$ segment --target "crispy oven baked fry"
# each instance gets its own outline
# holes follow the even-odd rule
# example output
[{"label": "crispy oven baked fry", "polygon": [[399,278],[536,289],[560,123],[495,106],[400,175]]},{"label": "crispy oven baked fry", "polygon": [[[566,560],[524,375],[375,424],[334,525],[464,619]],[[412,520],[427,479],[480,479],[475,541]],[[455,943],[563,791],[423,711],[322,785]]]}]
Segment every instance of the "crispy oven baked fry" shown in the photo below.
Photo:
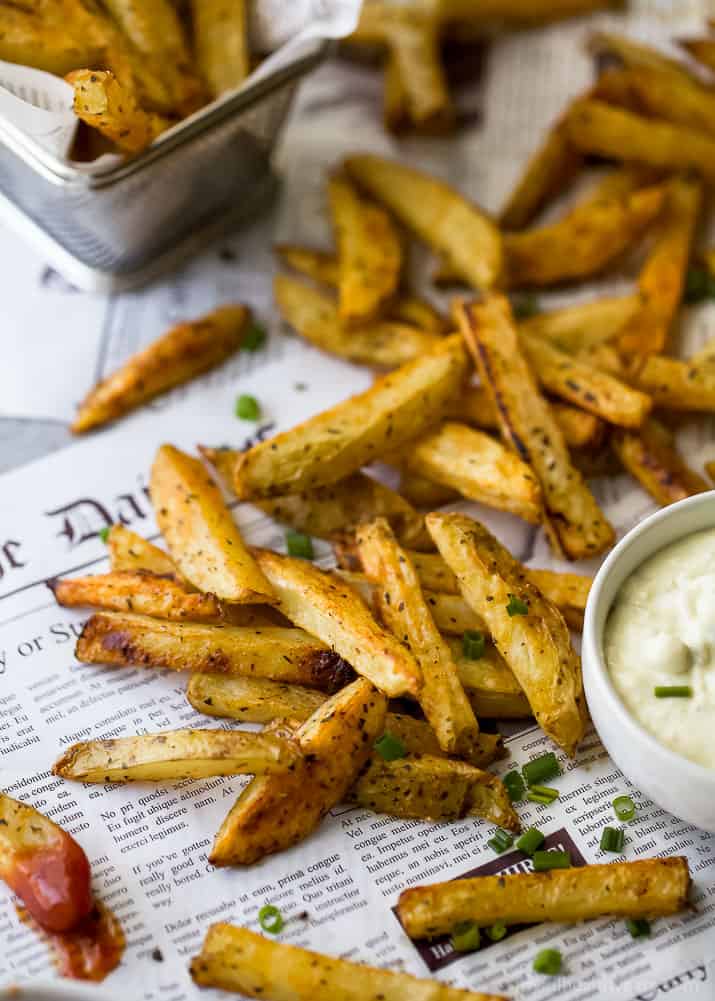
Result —
[{"label": "crispy oven baked fry", "polygon": [[518,323],[520,333],[541,337],[554,344],[557,348],[572,353],[613,340],[637,313],[641,304],[639,294],[599,298],[539,313]]},{"label": "crispy oven baked fry", "polygon": [[250,72],[250,54],[248,42],[247,8],[246,0],[191,0],[194,43],[198,65],[208,90],[213,98],[240,85]]},{"label": "crispy oven baked fry", "polygon": [[176,566],[169,555],[149,541],[121,524],[117,523],[111,526],[107,537],[107,541],[111,570],[115,572],[148,572],[158,576],[179,576]]},{"label": "crispy oven baked fry", "polygon": [[88,606],[116,612],[131,612],[175,621],[220,622],[224,618],[221,604],[213,594],[205,594],[189,590],[179,580],[156,575],[144,570],[122,570],[109,573],[78,578],[55,579],[46,581],[59,605],[70,607]]},{"label": "crispy oven baked fry", "polygon": [[678,411],[695,411],[710,412],[715,411],[715,359],[705,359],[701,361],[696,359],[684,360],[656,355],[651,355],[645,361],[644,365],[633,376],[637,386],[652,397],[655,406]]},{"label": "crispy oven baked fry", "polygon": [[710,489],[705,480],[688,466],[679,452],[673,437],[665,427],[652,418],[644,424],[637,432],[620,430],[611,437],[611,445],[623,465],[659,505],[663,506]]},{"label": "crispy oven baked fry", "polygon": [[73,109],[78,118],[97,130],[125,153],[136,154],[144,150],[163,132],[171,125],[170,120],[155,112],[147,112],[137,104],[131,92],[108,70],[76,69],[67,74],[66,79],[74,87],[74,98]]}]

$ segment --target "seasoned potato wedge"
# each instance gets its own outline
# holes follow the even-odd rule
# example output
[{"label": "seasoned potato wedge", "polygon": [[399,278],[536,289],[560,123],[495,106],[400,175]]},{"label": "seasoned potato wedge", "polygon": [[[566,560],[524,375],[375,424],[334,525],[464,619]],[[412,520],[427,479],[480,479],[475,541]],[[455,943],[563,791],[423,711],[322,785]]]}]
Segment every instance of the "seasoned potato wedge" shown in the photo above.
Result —
[{"label": "seasoned potato wedge", "polygon": [[462,685],[477,716],[486,719],[492,718],[497,719],[528,718],[533,715],[528,699],[513,673],[491,642],[486,642],[483,652],[480,657],[473,659],[463,655],[463,639],[448,640]]},{"label": "seasoned potato wedge", "polygon": [[679,452],[672,436],[663,425],[651,418],[638,432],[619,431],[611,437],[611,445],[623,465],[659,505],[663,506],[710,489],[706,481],[689,467]]},{"label": "seasoned potato wedge", "polygon": [[33,67],[62,77],[79,66],[95,65],[104,57],[104,46],[101,40],[71,30],[66,25],[64,31],[58,31],[48,24],[43,12],[3,3],[2,8],[2,31],[0,35],[0,60]]},{"label": "seasoned potato wedge", "polygon": [[232,731],[185,729],[130,737],[80,742],[69,747],[53,766],[53,773],[64,778],[89,783],[170,782],[224,775],[247,774],[267,774],[294,769],[302,757],[296,745],[273,734]]},{"label": "seasoned potato wedge", "polygon": [[208,91],[214,98],[240,85],[250,72],[250,54],[248,42],[247,8],[246,0],[191,0],[194,43],[197,61]]},{"label": "seasoned potato wedge", "polygon": [[537,386],[526,361],[521,353],[508,302],[501,296],[490,296],[478,305],[462,303],[457,306],[457,319],[484,383],[488,388],[499,417],[502,436],[522,459],[530,464],[541,482],[552,546],[574,559],[597,554],[609,548],[616,536],[581,476],[572,463],[563,436]]},{"label": "seasoned potato wedge", "polygon": [[78,660],[87,663],[153,667],[192,672],[215,672],[263,677],[334,691],[353,678],[353,671],[344,660],[318,640],[299,629],[270,626],[257,628],[169,622],[138,615],[115,613],[95,613],[85,624],[75,650]]},{"label": "seasoned potato wedge", "polygon": [[479,725],[459,679],[449,647],[438,631],[423,597],[417,573],[405,551],[398,544],[386,521],[379,518],[357,529],[357,549],[366,575],[373,584],[381,618],[396,638],[410,649],[416,660],[421,674],[421,685],[418,696],[421,707],[437,738],[440,748],[447,753],[459,754],[462,750],[470,747],[479,732]]},{"label": "seasoned potato wedge", "polygon": [[214,595],[190,591],[176,579],[158,576],[146,571],[122,570],[109,573],[78,578],[54,579],[46,581],[59,605],[71,607],[89,606],[116,612],[132,612],[174,621],[219,622],[223,619],[221,604]]},{"label": "seasoned potato wedge", "polygon": [[458,578],[463,596],[472,609],[484,618],[495,645],[520,683],[543,730],[571,756],[583,736],[585,701],[583,696],[580,661],[572,647],[566,623],[560,613],[527,578],[522,567],[481,524],[463,515],[433,513],[427,516],[427,525],[440,552]]},{"label": "seasoned potato wedge", "polygon": [[571,353],[613,340],[638,313],[641,303],[639,294],[600,298],[540,313],[518,323],[520,333],[544,338],[562,350]]},{"label": "seasoned potato wedge", "polygon": [[238,529],[218,487],[199,460],[170,445],[162,445],[158,451],[152,468],[150,490],[158,524],[166,540],[173,558],[182,575],[201,591],[209,592],[226,601],[238,603],[275,603],[275,598],[268,583],[245,546]]},{"label": "seasoned potato wedge", "polygon": [[442,335],[447,332],[447,323],[442,314],[430,303],[426,300],[410,294],[403,294],[395,299],[390,306],[388,312],[391,317],[404,324],[409,324],[429,334]]},{"label": "seasoned potato wedge", "polygon": [[217,833],[209,859],[214,865],[248,865],[270,854],[289,847],[305,838],[318,824],[327,811],[345,796],[370,756],[373,745],[384,729],[387,699],[366,679],[360,678],[326,701],[295,733],[295,739],[304,757],[302,763],[290,772],[256,777],[242,792]]},{"label": "seasoned potato wedge", "polygon": [[715,361],[691,362],[668,357],[653,355],[646,359],[645,363],[635,377],[637,386],[651,396],[655,406],[674,410],[715,412]]},{"label": "seasoned potato wedge", "polygon": [[417,695],[421,685],[421,671],[413,656],[391,635],[379,626],[356,591],[336,575],[324,572],[305,560],[283,556],[267,550],[257,551],[257,560],[279,598],[281,611],[289,619],[323,641],[390,697],[408,694]]},{"label": "seasoned potato wedge", "polygon": [[149,541],[121,524],[114,524],[109,530],[107,541],[111,570],[115,572],[125,571],[136,572],[146,571],[158,576],[179,576],[176,566],[169,555]]},{"label": "seasoned potato wedge", "polygon": [[491,288],[500,278],[503,267],[501,237],[495,225],[483,212],[441,181],[401,164],[372,155],[349,157],[344,164],[350,176],[362,187],[394,213],[398,219],[436,251],[446,256],[459,273],[476,288]]},{"label": "seasoned potato wedge", "polygon": [[656,917],[676,913],[686,907],[690,880],[687,858],[682,857],[661,858],[593,865],[535,873],[477,877],[410,889],[401,894],[397,911],[404,929],[411,938],[429,937],[450,932],[458,922],[467,921],[487,927],[497,921],[514,924],[549,921],[572,922],[607,916],[620,917]]},{"label": "seasoned potato wedge", "polygon": [[370,997],[379,997],[384,1001],[505,1001],[503,997],[453,988],[434,980],[419,979],[405,973],[385,970],[326,956],[267,938],[254,932],[227,924],[214,924],[209,928],[200,954],[191,960],[190,975],[199,986],[214,987],[250,997],[272,999],[276,1001],[297,1001],[298,997],[315,1001],[361,1001]]},{"label": "seasoned potato wedge", "polygon": [[423,477],[414,474],[401,467],[400,472],[400,494],[407,500],[418,508],[431,510],[453,501],[459,498],[459,494],[455,491],[440,484],[435,483]]},{"label": "seasoned potato wedge", "polygon": [[387,452],[396,449],[440,420],[454,396],[459,393],[467,368],[466,352],[457,336],[444,339],[422,357],[379,379],[365,392],[353,397],[291,429],[261,443],[242,454],[235,471],[235,488],[239,498],[247,500],[303,491],[336,482]]},{"label": "seasoned potato wedge", "polygon": [[172,124],[170,120],[157,113],[144,111],[136,102],[131,92],[121,84],[112,72],[101,70],[77,69],[67,74],[66,79],[74,89],[73,109],[77,117],[109,139],[122,151],[129,154],[136,154],[141,152]]},{"label": "seasoned potato wedge", "polygon": [[238,349],[250,322],[250,313],[246,307],[239,305],[221,307],[198,320],[176,326],[142,351],[133,356],[120,368],[97,385],[82,402],[72,427],[73,433],[81,433],[116,419],[158,395],[219,364]]}]

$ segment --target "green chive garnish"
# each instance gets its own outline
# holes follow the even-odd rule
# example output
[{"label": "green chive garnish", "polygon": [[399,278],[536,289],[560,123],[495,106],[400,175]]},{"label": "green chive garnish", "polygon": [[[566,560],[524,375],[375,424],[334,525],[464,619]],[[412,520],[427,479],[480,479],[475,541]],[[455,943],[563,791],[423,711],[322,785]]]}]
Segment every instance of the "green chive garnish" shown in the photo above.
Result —
[{"label": "green chive garnish", "polygon": [[265,328],[255,322],[245,334],[241,343],[241,349],[253,352],[261,348],[265,343],[267,336]]},{"label": "green chive garnish", "polygon": [[484,656],[486,645],[486,637],[481,631],[475,630],[467,630],[463,635],[463,653],[466,658],[474,660],[478,660]]},{"label": "green chive garnish", "polygon": [[536,785],[531,787],[527,793],[526,798],[530,801],[541,804],[549,804],[555,801],[560,795],[558,790],[544,786]]},{"label": "green chive garnish", "polygon": [[476,951],[480,946],[480,927],[472,922],[462,922],[455,926],[451,936],[451,944],[455,951],[464,953]]},{"label": "green chive garnish", "polygon": [[284,928],[284,920],[279,909],[272,905],[265,905],[258,911],[258,920],[260,925],[263,930],[271,934],[277,934]]},{"label": "green chive garnish", "polygon": [[622,853],[625,837],[624,832],[622,828],[615,828],[607,826],[603,830],[600,841],[600,850],[605,852]]},{"label": "green chive garnish", "polygon": [[551,948],[547,948],[539,952],[535,957],[533,963],[533,968],[536,972],[550,976],[557,975],[560,971],[562,967],[562,957],[559,950]]},{"label": "green chive garnish", "polygon": [[543,845],[545,838],[544,834],[537,829],[532,827],[525,831],[516,842],[516,848],[525,854],[531,856]]},{"label": "green chive garnish", "polygon": [[255,421],[259,419],[261,411],[257,400],[252,395],[241,395],[236,399],[235,413],[237,417],[243,420]]},{"label": "green chive garnish", "polygon": [[527,762],[522,768],[522,772],[526,783],[530,786],[535,786],[561,774],[559,763],[554,752],[548,752]]},{"label": "green chive garnish", "polygon": [[108,541],[109,534],[112,526],[105,526],[99,531],[98,535],[102,542],[106,544]]},{"label": "green chive garnish", "polygon": [[511,618],[517,615],[527,615],[529,611],[528,604],[511,593],[506,609],[508,614]]},{"label": "green chive garnish", "polygon": [[499,941],[503,939],[507,932],[507,927],[503,922],[499,921],[486,929],[486,933],[491,941]]},{"label": "green chive garnish", "polygon": [[381,737],[374,743],[374,748],[379,755],[386,761],[391,761],[404,758],[407,753],[405,746],[397,737],[388,731],[385,731]]},{"label": "green chive garnish", "polygon": [[498,854],[502,853],[514,844],[514,838],[510,833],[502,829],[498,828],[492,838],[487,841],[487,844]]},{"label": "green chive garnish", "polygon": [[516,802],[523,799],[525,791],[525,784],[519,772],[514,769],[504,776],[503,783],[509,796],[511,802]]},{"label": "green chive garnish", "polygon": [[649,921],[643,918],[637,919],[629,918],[625,923],[628,930],[633,938],[648,937],[650,934],[651,929]]},{"label": "green chive garnish", "polygon": [[630,796],[622,795],[613,800],[612,805],[616,817],[621,821],[626,822],[631,820],[635,817],[636,811],[636,806]]},{"label": "green chive garnish", "polygon": [[543,850],[534,851],[532,862],[534,871],[539,872],[547,871],[553,869],[563,869],[571,867],[571,861],[569,851]]},{"label": "green chive garnish", "polygon": [[693,694],[691,685],[675,685],[671,686],[655,686],[654,691],[655,698],[668,698],[672,697],[685,698],[690,698]]},{"label": "green chive garnish", "polygon": [[290,556],[312,560],[314,555],[312,540],[310,536],[289,530],[286,534],[286,541],[287,551]]}]

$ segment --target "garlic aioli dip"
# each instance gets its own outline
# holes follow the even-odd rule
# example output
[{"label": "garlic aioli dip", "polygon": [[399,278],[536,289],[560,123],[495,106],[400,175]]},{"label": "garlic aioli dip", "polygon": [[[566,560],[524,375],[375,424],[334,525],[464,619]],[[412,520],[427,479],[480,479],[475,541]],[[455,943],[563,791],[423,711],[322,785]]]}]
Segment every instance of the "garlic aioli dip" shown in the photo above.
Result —
[{"label": "garlic aioli dip", "polygon": [[[715,768],[715,529],[707,529],[668,545],[638,567],[624,583],[617,595],[607,621],[604,634],[605,659],[613,684],[626,707],[639,723],[664,746],[706,767]],[[655,686],[691,686],[692,697],[655,697]]]}]

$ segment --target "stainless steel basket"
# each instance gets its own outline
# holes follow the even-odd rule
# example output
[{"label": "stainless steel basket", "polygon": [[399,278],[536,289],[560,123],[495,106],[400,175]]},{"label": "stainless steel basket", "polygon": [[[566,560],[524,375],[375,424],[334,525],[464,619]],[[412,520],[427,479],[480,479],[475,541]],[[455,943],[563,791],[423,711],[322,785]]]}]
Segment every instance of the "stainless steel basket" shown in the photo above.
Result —
[{"label": "stainless steel basket", "polygon": [[40,243],[54,265],[74,284],[96,291],[110,291],[139,285],[168,268],[219,233],[239,225],[242,220],[256,212],[269,199],[276,185],[268,160],[300,79],[322,59],[330,43],[319,39],[288,64],[245,88],[240,94],[202,110],[137,157],[115,166],[73,165],[52,156],[9,123],[0,119],[0,197],[6,211],[26,234]]}]

